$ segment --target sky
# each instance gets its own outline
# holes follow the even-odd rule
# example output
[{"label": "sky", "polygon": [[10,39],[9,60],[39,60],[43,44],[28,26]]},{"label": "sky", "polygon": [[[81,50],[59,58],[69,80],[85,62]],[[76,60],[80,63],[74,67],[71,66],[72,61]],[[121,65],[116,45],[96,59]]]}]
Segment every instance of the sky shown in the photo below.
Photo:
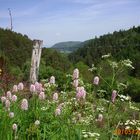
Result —
[{"label": "sky", "polygon": [[84,41],[104,34],[111,33],[114,31],[118,31],[121,29],[128,29],[131,27],[140,25],[140,0],[0,0],[0,27],[5,28],[10,28],[10,20],[8,10],[9,7],[12,13],[13,21],[13,31],[28,35],[29,39],[38,39],[43,40],[45,46],[49,47],[56,43],[60,42],[69,41]]}]

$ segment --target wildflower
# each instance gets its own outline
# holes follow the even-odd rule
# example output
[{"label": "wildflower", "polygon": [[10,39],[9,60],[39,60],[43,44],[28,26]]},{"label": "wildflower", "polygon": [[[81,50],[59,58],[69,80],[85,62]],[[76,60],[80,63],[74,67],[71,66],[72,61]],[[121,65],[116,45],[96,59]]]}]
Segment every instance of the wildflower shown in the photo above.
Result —
[{"label": "wildflower", "polygon": [[98,85],[99,83],[99,78],[100,77],[96,76],[94,78],[93,84],[94,82],[94,85]]},{"label": "wildflower", "polygon": [[42,107],[41,110],[45,111],[46,109],[47,111],[47,107]]},{"label": "wildflower", "polygon": [[98,116],[98,121],[101,122],[102,122],[103,118],[103,116],[104,115],[100,114]]},{"label": "wildflower", "polygon": [[56,101],[58,100],[58,93],[54,93],[53,96],[53,100]]},{"label": "wildflower", "polygon": [[118,68],[118,63],[114,61],[109,61],[110,66],[113,68]]},{"label": "wildflower", "polygon": [[10,106],[10,101],[7,99],[6,98],[5,104],[6,108],[9,108]]},{"label": "wildflower", "polygon": [[31,84],[30,87],[30,92],[35,92],[36,90],[36,88],[34,84]]},{"label": "wildflower", "polygon": [[44,100],[45,98],[45,93],[44,92],[40,92],[39,97],[40,100]]},{"label": "wildflower", "polygon": [[59,104],[58,108],[61,109],[62,109],[62,108],[64,105],[64,103],[60,103],[62,104]]},{"label": "wildflower", "polygon": [[92,66],[92,67],[88,69],[88,70],[92,72],[92,71],[96,71],[97,69],[94,65],[93,63]]},{"label": "wildflower", "polygon": [[35,82],[35,89],[38,93],[42,92],[42,84],[37,82]]},{"label": "wildflower", "polygon": [[11,91],[8,91],[6,94],[7,98],[10,100],[12,96]]},{"label": "wildflower", "polygon": [[9,115],[10,118],[13,118],[14,116],[14,112],[10,112]]},{"label": "wildflower", "polygon": [[12,126],[12,128],[16,133],[17,129],[17,124],[14,123]]},{"label": "wildflower", "polygon": [[18,90],[23,90],[24,86],[22,82],[21,81],[18,85]]},{"label": "wildflower", "polygon": [[52,76],[51,75],[49,83],[51,84],[55,84],[55,78],[56,77]]},{"label": "wildflower", "polygon": [[24,110],[28,110],[28,103],[27,99],[23,99],[21,103],[21,109]]},{"label": "wildflower", "polygon": [[97,107],[97,111],[104,112],[104,107]]},{"label": "wildflower", "polygon": [[121,101],[127,100],[126,101],[132,100],[131,99],[131,97],[127,95],[128,96],[123,95],[119,95],[118,93],[118,97],[119,96]]},{"label": "wildflower", "polygon": [[88,138],[88,135],[86,134],[83,135],[84,138]]},{"label": "wildflower", "polygon": [[18,90],[18,86],[16,85],[14,85],[12,91],[13,92],[17,92]]},{"label": "wildflower", "polygon": [[128,58],[127,60],[123,60],[122,63],[124,66],[129,67],[133,69],[135,69],[132,65],[132,60],[131,62]]},{"label": "wildflower", "polygon": [[117,91],[115,90],[112,91],[112,95],[111,99],[112,103],[114,103],[117,95]]},{"label": "wildflower", "polygon": [[38,120],[37,121],[36,119],[35,124],[37,127],[40,123],[40,121]]},{"label": "wildflower", "polygon": [[58,107],[55,111],[55,116],[57,116],[61,114],[61,109],[59,108]]},{"label": "wildflower", "polygon": [[3,104],[6,100],[6,97],[4,96],[1,97],[1,101]]},{"label": "wildflower", "polygon": [[17,96],[15,95],[13,95],[11,100],[13,101],[11,102],[16,102],[17,100]]},{"label": "wildflower", "polygon": [[73,86],[76,87],[78,87],[79,82],[78,79],[75,79],[73,82]]},{"label": "wildflower", "polygon": [[111,56],[111,54],[109,52],[107,55],[103,55],[102,58],[107,58]]},{"label": "wildflower", "polygon": [[76,69],[74,69],[73,74],[73,80],[76,79],[80,78],[79,77],[79,71],[76,67]]},{"label": "wildflower", "polygon": [[76,96],[79,101],[81,98],[85,99],[86,93],[85,89],[83,88],[85,87],[78,87],[77,90]]}]

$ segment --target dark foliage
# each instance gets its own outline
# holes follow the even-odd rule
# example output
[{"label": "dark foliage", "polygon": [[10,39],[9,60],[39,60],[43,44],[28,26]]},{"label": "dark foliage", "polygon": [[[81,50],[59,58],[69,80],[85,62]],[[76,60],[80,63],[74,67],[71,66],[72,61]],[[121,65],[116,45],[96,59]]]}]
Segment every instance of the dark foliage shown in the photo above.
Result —
[{"label": "dark foliage", "polygon": [[134,27],[126,31],[121,30],[118,32],[116,32],[116,31],[111,34],[104,35],[97,38],[86,41],[83,48],[79,48],[78,50],[74,52],[69,55],[69,59],[74,63],[76,63],[80,61],[82,61],[86,64],[90,66],[93,64],[96,64],[100,62],[101,56],[106,54],[111,53],[113,57],[117,60],[124,59],[131,59],[129,60],[133,61],[133,65],[135,68],[131,73],[132,76],[139,77],[140,79],[140,74],[139,70],[140,66],[140,26],[138,27]]},{"label": "dark foliage", "polygon": [[10,66],[17,66],[21,68],[23,64],[27,59],[31,58],[32,48],[32,41],[25,35],[23,35],[19,33],[13,32],[9,30],[0,28],[0,54],[4,54],[2,55],[7,58],[7,64],[8,62]]}]

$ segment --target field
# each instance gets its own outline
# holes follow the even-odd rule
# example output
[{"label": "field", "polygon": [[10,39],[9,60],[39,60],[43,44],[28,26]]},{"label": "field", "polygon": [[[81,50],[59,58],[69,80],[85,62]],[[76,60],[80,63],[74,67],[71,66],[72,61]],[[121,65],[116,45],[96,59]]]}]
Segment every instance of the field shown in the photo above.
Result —
[{"label": "field", "polygon": [[[130,60],[122,60],[118,62],[112,61],[108,59],[109,55],[105,55],[101,57],[107,60],[108,64],[111,68],[110,76],[112,77],[110,81],[106,80],[102,74],[101,69],[94,66],[88,70],[94,72],[93,83],[84,83],[77,68],[74,69],[73,73],[66,75],[65,87],[63,91],[58,90],[59,84],[56,80],[54,76],[48,77],[48,79],[42,79],[38,82],[29,85],[21,82],[19,83],[12,83],[11,86],[7,92],[1,94],[0,113],[0,135],[2,140],[11,140],[15,139],[20,140],[82,140],[86,139],[89,140],[140,140],[140,104],[132,101],[130,96],[125,93],[124,92],[127,87],[127,85],[119,81],[118,75],[122,75],[121,74],[125,68],[134,69]],[[107,87],[101,87],[100,83],[105,83]]]}]

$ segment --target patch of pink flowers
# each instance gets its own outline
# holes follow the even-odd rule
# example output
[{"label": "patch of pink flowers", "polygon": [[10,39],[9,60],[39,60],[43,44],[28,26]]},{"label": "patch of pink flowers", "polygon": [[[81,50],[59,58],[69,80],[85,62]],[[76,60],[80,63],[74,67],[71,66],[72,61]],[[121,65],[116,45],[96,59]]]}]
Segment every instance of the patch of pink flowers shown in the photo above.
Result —
[{"label": "patch of pink flowers", "polygon": [[12,91],[13,92],[18,92],[18,86],[16,85],[14,85]]},{"label": "patch of pink flowers", "polygon": [[73,81],[73,85],[75,88],[78,87],[79,82],[78,79],[76,79]]},{"label": "patch of pink flowers", "polygon": [[10,101],[7,99],[6,98],[5,104],[6,108],[10,108]]},{"label": "patch of pink flowers", "polygon": [[31,84],[30,87],[30,92],[35,92],[36,90],[36,88],[34,84]]},{"label": "patch of pink flowers", "polygon": [[44,100],[45,98],[46,97],[44,92],[40,92],[39,97],[40,100]]},{"label": "patch of pink flowers", "polygon": [[13,118],[14,116],[14,112],[10,112],[9,115],[10,118]]},{"label": "patch of pink flowers", "polygon": [[27,99],[22,99],[21,105],[21,109],[24,110],[28,110],[28,103]]},{"label": "patch of pink flowers", "polygon": [[12,97],[11,91],[7,91],[6,96],[10,101]]},{"label": "patch of pink flowers", "polygon": [[1,102],[4,103],[5,103],[6,99],[6,97],[4,96],[1,97]]},{"label": "patch of pink flowers", "polygon": [[79,71],[76,67],[76,69],[74,69],[73,74],[73,80],[76,79],[80,78],[79,77]]},{"label": "patch of pink flowers", "polygon": [[12,126],[12,129],[15,131],[17,131],[17,124],[14,123]]},{"label": "patch of pink flowers", "polygon": [[61,109],[59,108],[58,107],[55,111],[55,116],[57,116],[61,114]]},{"label": "patch of pink flowers", "polygon": [[17,87],[18,87],[18,91],[19,89],[20,91],[24,89],[24,86],[22,82],[20,82]]},{"label": "patch of pink flowers", "polygon": [[99,83],[99,77],[97,76],[95,76],[93,82],[94,85],[98,85]]},{"label": "patch of pink flowers", "polygon": [[78,100],[83,99],[85,99],[86,95],[86,91],[85,91],[84,87],[77,87],[76,90],[76,97]]},{"label": "patch of pink flowers", "polygon": [[56,77],[52,76],[51,75],[49,83],[51,84],[55,84],[55,78]]},{"label": "patch of pink flowers", "polygon": [[16,102],[17,100],[17,96],[15,95],[13,95],[11,99],[12,102]]},{"label": "patch of pink flowers", "polygon": [[42,93],[42,88],[43,90],[42,85],[43,84],[36,82],[35,83],[35,88],[36,92],[40,93],[41,91]]},{"label": "patch of pink flowers", "polygon": [[59,104],[57,108],[61,109],[60,110],[64,107],[64,103],[60,103],[62,104]]},{"label": "patch of pink flowers", "polygon": [[58,100],[58,93],[57,92],[53,94],[53,100],[56,101]]},{"label": "patch of pink flowers", "polygon": [[104,115],[100,114],[99,113],[97,121],[102,122],[103,118],[103,116]]},{"label": "patch of pink flowers", "polygon": [[112,91],[112,95],[111,99],[112,103],[114,103],[117,95],[117,91],[115,90]]}]

